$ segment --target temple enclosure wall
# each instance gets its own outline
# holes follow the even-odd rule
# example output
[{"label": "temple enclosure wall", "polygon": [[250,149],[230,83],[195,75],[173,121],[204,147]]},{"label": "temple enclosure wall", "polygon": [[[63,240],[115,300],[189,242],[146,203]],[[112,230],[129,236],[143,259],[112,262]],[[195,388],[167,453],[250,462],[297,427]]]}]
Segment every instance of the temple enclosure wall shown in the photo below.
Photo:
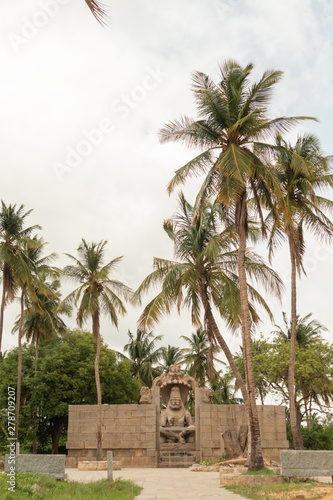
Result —
[{"label": "temple enclosure wall", "polygon": [[[157,414],[155,405],[145,405],[126,404],[122,405],[102,405],[102,438],[104,459],[106,460],[107,451],[112,451],[114,461],[121,461],[122,466],[131,467],[156,467],[157,461],[157,428]],[[97,405],[69,405],[68,437],[67,444],[68,454],[66,462],[66,467],[77,467],[78,461],[91,460],[96,460],[97,449],[96,434]]]},{"label": "temple enclosure wall", "polygon": [[[102,405],[102,436],[103,454],[106,460],[107,451],[112,451],[114,461],[120,461],[123,467],[157,467],[159,463],[160,445],[160,387],[155,387],[152,392],[151,404]],[[229,429],[239,429],[242,424],[246,424],[245,406],[241,405],[216,405],[205,402],[203,390],[196,388],[195,393],[195,440],[196,460],[212,457],[217,457],[225,453],[222,433]],[[97,406],[93,405],[69,405],[68,439],[67,443],[68,455],[66,461],[66,467],[77,467],[78,461],[91,460],[96,460],[96,428]],[[280,451],[289,447],[286,434],[285,407],[267,405],[258,407],[260,426],[264,456],[280,463]]]},{"label": "temple enclosure wall", "polygon": [[[198,409],[196,421],[196,427],[198,431],[197,442],[197,449],[200,459],[211,457],[217,457],[225,453],[224,444],[222,433],[231,428],[239,429],[241,425],[247,423],[245,409],[244,405],[218,405],[202,403]],[[261,406],[257,405],[258,411],[263,453],[264,457],[280,463],[280,451],[290,448],[286,433],[286,420],[284,407],[268,405]]]}]

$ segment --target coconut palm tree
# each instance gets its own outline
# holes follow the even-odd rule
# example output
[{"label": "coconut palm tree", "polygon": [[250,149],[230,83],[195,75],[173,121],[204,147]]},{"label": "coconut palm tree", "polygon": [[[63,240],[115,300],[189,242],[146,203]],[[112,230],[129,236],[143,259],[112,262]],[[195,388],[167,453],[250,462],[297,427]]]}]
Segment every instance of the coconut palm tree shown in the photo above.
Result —
[{"label": "coconut palm tree", "polygon": [[82,327],[88,319],[92,318],[92,330],[93,338],[96,343],[95,376],[97,395],[97,431],[96,435],[97,439],[97,460],[102,460],[102,400],[99,370],[100,346],[100,314],[105,313],[116,327],[118,327],[118,314],[123,315],[127,312],[119,295],[127,299],[130,297],[130,289],[123,283],[117,280],[111,279],[110,275],[122,258],[118,257],[110,261],[106,264],[103,263],[105,252],[106,241],[87,243],[83,238],[77,250],[80,258],[66,254],[74,263],[65,267],[63,271],[64,276],[68,277],[75,282],[80,282],[79,286],[64,299],[64,304],[69,306],[73,304],[78,307],[77,318],[78,327]]},{"label": "coconut palm tree", "polygon": [[[174,219],[165,221],[164,229],[174,244],[175,261],[154,258],[154,270],[142,283],[134,294],[133,300],[141,305],[143,296],[152,286],[161,285],[162,290],[145,308],[139,320],[139,327],[144,330],[150,328],[166,314],[170,313],[171,309],[175,304],[179,313],[182,307],[190,308],[193,325],[200,329],[205,327],[210,343],[209,362],[212,366],[212,353],[217,344],[222,348],[239,386],[246,404],[247,393],[243,379],[236,365],[232,354],[218,327],[213,314],[212,303],[231,330],[236,330],[240,323],[240,301],[239,282],[237,274],[237,246],[231,227],[225,228],[221,220],[221,213],[219,204],[205,204],[195,221],[192,207],[181,193],[179,198],[180,210]],[[258,255],[248,250],[246,256],[246,268],[250,278],[263,281],[268,290],[278,293],[281,283],[276,273],[266,265]],[[260,319],[252,303],[261,304],[270,315],[269,307],[263,298],[252,285],[247,285],[251,301],[250,305],[251,321],[256,322]],[[202,310],[204,314],[204,323],[202,323]]]},{"label": "coconut palm tree", "polygon": [[[32,286],[28,289],[24,288],[24,292],[21,297],[21,313],[19,318],[14,325],[13,332],[19,331],[19,368],[21,363],[20,362],[21,338],[26,337],[28,341],[35,345],[35,377],[37,374],[37,364],[38,360],[39,344],[51,339],[55,333],[62,335],[68,330],[60,315],[61,314],[71,315],[71,307],[60,307],[60,282],[58,278],[58,271],[49,265],[51,261],[56,258],[56,254],[52,254],[45,257],[40,257],[44,246],[43,240],[39,240],[41,244],[39,247],[28,250],[28,254],[32,268],[33,278]],[[33,418],[33,443],[32,447],[33,453],[36,453],[36,412]],[[23,298],[25,303],[25,308],[23,311]],[[17,419],[19,414],[19,409],[17,409]],[[18,430],[18,421],[16,428]]]},{"label": "coconut palm tree", "polygon": [[[313,319],[311,321],[312,312],[301,318],[300,315],[297,315],[296,320],[296,341],[299,346],[305,348],[310,345],[316,343],[317,341],[322,339],[321,332],[328,331],[326,327],[317,320]],[[278,325],[274,325],[279,329],[270,333],[278,335],[281,339],[290,341],[291,337],[291,321],[289,321],[285,312],[283,312],[284,329]]]},{"label": "coconut palm tree", "polygon": [[300,277],[303,271],[303,258],[305,250],[304,231],[305,229],[312,233],[323,242],[333,236],[333,225],[324,212],[333,209],[333,201],[322,197],[317,194],[322,190],[333,186],[333,176],[328,157],[323,156],[318,139],[313,135],[299,136],[294,146],[286,142],[278,135],[276,139],[275,155],[277,178],[281,186],[282,196],[276,197],[276,206],[270,212],[267,218],[271,230],[268,244],[270,260],[276,248],[284,239],[288,241],[291,265],[291,325],[290,348],[289,377],[288,384],[291,426],[295,448],[300,450],[301,446],[298,438],[295,398],[294,376],[295,368],[295,354],[297,335],[297,272]]},{"label": "coconut palm tree", "polygon": [[157,368],[163,373],[168,373],[170,366],[175,365],[183,365],[183,355],[182,350],[178,347],[169,345],[166,347],[161,347],[161,360]]},{"label": "coconut palm tree", "polygon": [[131,374],[137,379],[141,385],[151,387],[153,380],[161,373],[159,369],[153,365],[157,363],[162,354],[162,347],[156,348],[156,343],[162,340],[162,336],[160,335],[154,336],[153,332],[146,333],[137,329],[136,336],[128,329],[129,343],[124,346],[124,351],[129,353],[128,357],[121,353],[117,352],[118,357],[122,360],[126,359],[131,362]]},{"label": "coconut palm tree", "polygon": [[[22,274],[16,275],[14,269],[13,276],[14,282],[17,288],[21,290],[20,299],[20,314],[14,326],[12,332],[18,332],[18,365],[17,388],[17,400],[15,414],[15,436],[18,440],[19,419],[21,388],[22,356],[22,338],[28,333],[25,327],[25,316],[24,303],[29,308],[34,310],[36,315],[43,315],[42,302],[49,299],[53,292],[52,290],[48,288],[45,282],[45,276],[54,272],[48,265],[50,261],[56,258],[56,253],[45,257],[40,257],[45,244],[42,239],[35,235],[34,237],[22,242],[22,258],[25,263],[27,272],[23,275]],[[36,355],[37,353],[38,343],[36,343]]]},{"label": "coconut palm tree", "polygon": [[36,225],[25,228],[25,221],[31,212],[31,210],[25,212],[23,204],[17,208],[16,205],[7,205],[1,200],[0,221],[0,263],[2,274],[2,296],[0,310],[0,360],[2,355],[1,347],[2,342],[5,306],[14,299],[18,281],[20,284],[27,283],[31,280],[31,269],[28,264],[28,260],[26,257],[26,249],[34,247],[39,244],[31,236],[36,229],[40,229],[40,226]]},{"label": "coconut palm tree", "polygon": [[210,401],[213,404],[241,404],[244,402],[242,398],[235,397],[235,393],[237,392],[237,388],[233,382],[235,380],[232,373],[228,372],[223,374],[219,371],[216,378],[210,385],[210,390],[211,394]]},{"label": "coconut palm tree", "polygon": [[282,72],[270,70],[265,71],[259,81],[251,84],[249,76],[253,68],[252,64],[242,67],[235,61],[229,60],[220,66],[220,80],[217,85],[206,75],[200,72],[194,72],[192,88],[199,116],[197,120],[185,117],[167,124],[160,132],[161,142],[173,141],[182,142],[187,146],[201,148],[203,151],[176,172],[168,187],[169,193],[192,176],[204,174],[205,179],[196,200],[197,211],[204,201],[214,194],[234,222],[239,244],[238,259],[238,271],[240,291],[242,335],[246,369],[246,377],[249,405],[249,427],[251,434],[251,447],[252,453],[249,465],[249,470],[257,470],[263,467],[263,460],[258,415],[256,406],[251,347],[251,325],[245,264],[248,229],[248,206],[247,201],[250,193],[254,197],[257,212],[261,221],[263,234],[265,229],[260,196],[264,197],[265,207],[272,207],[272,192],[279,192],[279,187],[272,170],[255,154],[254,147],[258,142],[263,150],[268,136],[287,131],[303,117],[283,117],[272,119],[268,117],[267,108],[274,85],[281,79]]},{"label": "coconut palm tree", "polygon": [[[204,387],[207,380],[213,381],[218,376],[214,366],[209,366],[208,360],[209,358],[210,342],[207,334],[204,329],[198,328],[195,333],[192,333],[190,337],[186,336],[182,336],[180,337],[188,343],[190,346],[182,349],[184,362],[186,365],[187,371],[191,376],[195,378],[199,385],[199,387]],[[213,360],[218,361],[215,356]]]}]

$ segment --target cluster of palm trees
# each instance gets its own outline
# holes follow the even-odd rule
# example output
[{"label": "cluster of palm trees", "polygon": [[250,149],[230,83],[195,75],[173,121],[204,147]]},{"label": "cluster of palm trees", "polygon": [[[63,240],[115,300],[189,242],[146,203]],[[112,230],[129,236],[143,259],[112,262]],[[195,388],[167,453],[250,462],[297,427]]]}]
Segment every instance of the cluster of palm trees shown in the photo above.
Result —
[{"label": "cluster of palm trees", "polygon": [[[204,179],[193,207],[180,195],[181,212],[172,221],[164,222],[164,228],[174,243],[177,262],[155,259],[153,273],[147,277],[135,293],[135,299],[140,303],[143,294],[154,284],[161,283],[161,291],[145,308],[139,323],[141,328],[151,327],[170,311],[171,306],[190,308],[193,323],[201,326],[201,308],[204,314],[204,322],[213,350],[217,343],[221,346],[241,390],[247,411],[250,433],[249,470],[257,470],[263,467],[263,461],[252,364],[251,337],[258,319],[254,306],[256,301],[268,308],[265,300],[248,284],[251,278],[262,281],[268,291],[280,293],[281,283],[273,270],[266,267],[259,257],[251,254],[247,246],[249,238],[267,238],[270,260],[279,245],[286,239],[289,245],[291,268],[291,325],[289,379],[289,400],[292,430],[295,448],[299,448],[295,407],[294,372],[296,336],[296,275],[304,271],[302,263],[305,249],[304,230],[311,232],[321,240],[330,239],[333,233],[333,224],[325,213],[333,208],[333,202],[319,195],[320,191],[333,187],[333,179],[329,158],[323,155],[317,138],[309,134],[299,136],[294,146],[282,137],[302,120],[314,118],[304,116],[269,118],[268,107],[274,86],[282,77],[281,71],[267,70],[258,81],[252,83],[249,78],[253,65],[242,66],[234,60],[227,60],[220,67],[219,82],[215,83],[205,73],[195,72],[192,78],[192,89],[198,113],[197,120],[185,116],[166,125],[160,131],[161,142],[174,141],[202,150],[192,160],[177,170],[168,187],[169,194],[192,177],[203,175]],[[245,380],[240,376],[231,353],[214,319],[212,305],[231,329],[241,328],[245,370]],[[216,227],[216,219],[223,226]]]},{"label": "cluster of palm trees", "polygon": [[[168,187],[170,193],[193,176],[203,175],[204,179],[193,206],[179,193],[179,209],[173,218],[164,222],[164,230],[174,245],[174,260],[155,258],[152,271],[134,293],[123,283],[110,277],[122,257],[104,263],[106,241],[88,243],[83,238],[78,248],[78,257],[67,254],[72,263],[61,270],[51,265],[56,255],[41,257],[45,244],[37,234],[39,226],[24,227],[29,211],[2,202],[0,216],[0,263],[2,274],[2,296],[0,310],[0,353],[5,307],[20,292],[21,313],[15,327],[18,332],[20,353],[23,335],[35,343],[37,360],[39,342],[66,330],[61,314],[70,314],[74,305],[77,309],[77,322],[80,327],[88,320],[92,320],[92,331],[96,346],[95,376],[98,402],[97,425],[97,458],[102,459],[101,419],[102,399],[99,376],[100,334],[100,314],[106,314],[114,325],[118,327],[118,316],[126,314],[125,299],[141,305],[146,292],[157,285],[161,291],[144,307],[138,322],[139,335],[129,334],[130,341],[125,348],[133,360],[143,360],[141,350],[153,340],[148,331],[175,307],[179,313],[184,309],[189,309],[194,327],[205,330],[208,341],[205,359],[211,379],[214,371],[213,357],[220,348],[226,357],[246,407],[250,432],[249,470],[257,470],[263,466],[263,461],[253,373],[251,338],[259,319],[258,305],[272,317],[268,303],[256,287],[259,283],[268,293],[280,296],[284,285],[276,272],[255,252],[247,245],[267,237],[270,260],[284,239],[289,245],[291,268],[291,320],[289,376],[289,400],[292,430],[295,447],[299,449],[295,406],[294,375],[297,309],[296,304],[296,275],[304,272],[302,263],[305,250],[304,229],[323,240],[332,238],[333,225],[326,214],[333,206],[332,201],[318,195],[320,190],[332,187],[333,181],[329,158],[323,155],[317,138],[308,134],[299,137],[293,146],[281,136],[306,117],[284,117],[269,119],[267,109],[273,88],[283,75],[277,71],[266,71],[258,82],[251,83],[249,76],[253,68],[252,64],[242,67],[231,59],[220,66],[220,81],[216,84],[204,73],[194,72],[192,88],[198,112],[198,119],[183,117],[166,125],[160,132],[161,141],[179,141],[188,146],[202,149],[199,154],[176,172]],[[219,324],[220,318],[231,332],[241,331],[245,378],[241,374]],[[59,279],[66,276],[79,286],[63,300],[59,297]],[[152,357],[145,366],[147,379],[154,377]],[[17,397],[19,403],[21,358],[19,353]],[[170,345],[162,356],[178,356]],[[134,368],[141,377],[143,367],[139,364]],[[18,404],[16,428],[18,432]]]},{"label": "cluster of palm trees", "polygon": [[[205,330],[199,328],[189,336],[183,335],[179,337],[186,343],[188,347],[182,348],[172,345],[156,347],[157,343],[162,342],[162,335],[156,335],[152,332],[144,332],[138,329],[135,336],[131,331],[128,331],[129,342],[125,345],[123,349],[126,354],[117,351],[118,358],[121,360],[128,360],[130,363],[132,376],[138,380],[140,385],[151,387],[153,380],[163,373],[167,373],[171,365],[179,364],[183,366],[187,373],[194,377],[200,387],[204,387],[208,382],[216,382],[220,375],[214,367],[213,373],[209,372],[208,357],[210,346],[208,336]],[[220,360],[214,357],[214,361],[219,362]]]},{"label": "cluster of palm trees", "polygon": [[[57,255],[41,256],[46,243],[35,233],[41,226],[25,227],[25,220],[31,211],[25,211],[23,206],[7,205],[2,200],[0,215],[0,263],[2,274],[2,294],[0,314],[0,363],[2,358],[1,345],[3,331],[5,307],[20,293],[20,315],[13,328],[13,332],[18,332],[18,367],[15,424],[16,439],[18,439],[21,386],[22,354],[22,341],[23,337],[35,344],[35,374],[38,366],[38,347],[41,342],[49,340],[56,334],[63,334],[68,330],[61,316],[71,314],[74,304],[77,308],[77,322],[80,327],[91,317],[93,338],[96,343],[95,375],[98,404],[97,430],[98,460],[102,459],[101,435],[101,416],[102,400],[99,373],[100,339],[100,313],[106,313],[114,325],[118,327],[118,316],[127,313],[120,296],[128,299],[131,291],[125,284],[111,279],[110,275],[121,259],[121,257],[112,260],[106,264],[103,263],[106,241],[87,243],[83,238],[78,248],[78,258],[67,254],[73,262],[62,270],[51,265]],[[66,277],[79,283],[78,287],[62,301],[60,295],[60,277]],[[34,448],[35,446],[36,427],[34,428]]]}]

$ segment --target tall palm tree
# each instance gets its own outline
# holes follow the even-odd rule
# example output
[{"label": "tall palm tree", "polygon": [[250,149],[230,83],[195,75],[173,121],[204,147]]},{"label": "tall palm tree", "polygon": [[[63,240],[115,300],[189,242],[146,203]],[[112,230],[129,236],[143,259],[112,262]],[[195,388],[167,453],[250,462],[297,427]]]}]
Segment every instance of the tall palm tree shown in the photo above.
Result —
[{"label": "tall palm tree", "polygon": [[38,242],[30,237],[36,229],[40,229],[40,226],[36,225],[25,228],[25,221],[32,210],[25,212],[23,204],[17,208],[16,205],[7,205],[1,200],[0,221],[0,263],[2,274],[2,296],[0,310],[0,360],[2,355],[1,347],[2,342],[5,306],[14,299],[18,281],[21,283],[28,283],[30,279],[30,268],[26,256],[26,249],[38,246]]},{"label": "tall palm tree", "polygon": [[175,365],[179,365],[183,364],[183,355],[182,350],[178,347],[169,345],[166,347],[161,347],[161,355],[160,362],[158,368],[163,373],[168,373],[170,366]]},{"label": "tall palm tree", "polygon": [[[190,346],[182,349],[184,362],[186,365],[188,373],[196,379],[200,387],[204,387],[207,380],[212,380],[216,379],[217,373],[214,366],[209,366],[208,360],[209,358],[210,342],[207,334],[204,329],[198,328],[195,333],[192,333],[190,337],[186,336],[182,336],[180,337],[188,343]],[[219,361],[215,358],[216,361]]]},{"label": "tall palm tree", "polygon": [[63,300],[66,305],[74,305],[78,307],[77,318],[78,327],[82,327],[85,322],[90,318],[92,319],[92,330],[93,338],[96,343],[95,376],[97,395],[97,431],[96,435],[97,439],[97,460],[102,460],[103,456],[102,449],[102,400],[99,370],[100,346],[100,314],[105,313],[116,327],[118,327],[118,314],[124,315],[126,310],[122,301],[119,296],[120,295],[126,299],[130,297],[130,289],[124,283],[110,278],[110,275],[120,261],[122,257],[118,257],[110,261],[106,264],[103,263],[105,252],[106,241],[87,243],[83,238],[77,250],[80,258],[66,254],[74,263],[65,267],[62,274],[67,277],[81,284]]},{"label": "tall palm tree", "polygon": [[172,141],[182,142],[189,146],[204,149],[201,153],[178,170],[168,186],[169,193],[189,178],[201,174],[206,176],[195,203],[198,209],[209,196],[215,195],[233,221],[237,232],[239,248],[238,255],[238,271],[240,291],[242,335],[249,406],[249,427],[251,435],[251,456],[249,464],[249,470],[257,470],[263,467],[262,451],[258,415],[256,406],[251,347],[251,325],[245,264],[248,229],[248,197],[251,192],[254,198],[264,234],[265,229],[260,196],[265,196],[265,206],[272,207],[271,192],[280,190],[272,170],[265,165],[254,151],[255,144],[260,143],[263,150],[268,136],[284,132],[304,117],[281,118],[270,119],[266,111],[274,85],[281,79],[282,72],[270,70],[265,71],[259,81],[252,84],[248,78],[253,68],[252,63],[242,68],[236,61],[229,60],[220,66],[220,80],[217,85],[206,75],[200,72],[194,72],[192,89],[194,94],[199,116],[198,121],[185,117],[168,124],[160,131],[161,142]]},{"label": "tall palm tree", "polygon": [[[154,258],[154,270],[142,283],[134,294],[133,300],[141,304],[143,294],[155,285],[161,284],[162,290],[145,308],[139,320],[139,327],[143,329],[150,328],[166,314],[170,313],[172,306],[176,306],[179,313],[182,307],[191,309],[192,324],[198,328],[205,327],[211,346],[209,353],[209,360],[212,365],[212,352],[217,343],[221,346],[241,390],[246,404],[247,393],[244,382],[229,348],[220,331],[213,315],[212,303],[231,329],[236,330],[240,323],[240,302],[239,281],[236,273],[237,267],[237,249],[232,229],[221,224],[221,213],[219,204],[206,204],[194,221],[193,208],[181,194],[179,199],[180,203],[180,211],[174,219],[164,222],[164,229],[174,244],[175,261]],[[275,272],[263,263],[261,258],[253,252],[247,251],[246,258],[246,266],[249,276],[255,280],[262,280],[269,290],[278,293],[281,282]],[[269,307],[253,286],[248,285],[249,294],[252,301],[263,306],[269,314]],[[250,305],[251,321],[257,322],[259,317],[252,303]],[[204,311],[204,325],[201,316]]]},{"label": "tall palm tree", "polygon": [[160,374],[160,370],[154,365],[158,362],[162,354],[162,347],[156,348],[156,343],[162,340],[162,336],[160,335],[154,336],[153,332],[145,333],[138,329],[135,337],[128,329],[129,343],[124,346],[124,351],[129,353],[129,357],[126,357],[123,353],[117,352],[118,357],[123,360],[128,359],[131,363],[131,373],[141,384],[146,386],[151,387],[153,380]]},{"label": "tall palm tree", "polygon": [[288,241],[291,265],[291,325],[289,375],[288,384],[291,427],[295,448],[300,449],[301,445],[298,434],[295,401],[294,375],[295,371],[295,356],[297,329],[297,274],[301,275],[304,270],[302,262],[305,250],[304,228],[323,241],[333,236],[333,225],[324,212],[333,209],[333,201],[319,196],[318,192],[333,186],[333,176],[328,157],[323,156],[318,139],[313,135],[307,134],[298,138],[294,146],[277,136],[275,152],[277,178],[281,186],[282,196],[276,197],[276,206],[269,214],[267,219],[272,227],[268,244],[270,259],[276,248],[284,239]]},{"label": "tall palm tree", "polygon": [[[37,367],[39,347],[40,343],[51,339],[55,333],[62,335],[67,331],[67,327],[59,314],[64,314],[69,315],[72,310],[68,307],[60,307],[60,280],[56,277],[57,271],[48,264],[57,257],[55,253],[45,257],[40,257],[44,244],[40,239],[41,246],[28,250],[33,276],[33,281],[32,286],[27,289],[25,288],[21,296],[21,313],[19,318],[14,325],[13,332],[19,331],[19,371],[18,380],[20,380],[21,374],[20,368],[22,355],[20,357],[21,345],[21,337],[26,336],[27,340],[35,345],[35,377],[37,374]],[[36,453],[36,412],[33,418],[33,453]],[[25,308],[23,311],[23,298],[25,303]],[[19,413],[19,408],[17,408],[17,420]],[[16,427],[18,431],[18,420]]]}]

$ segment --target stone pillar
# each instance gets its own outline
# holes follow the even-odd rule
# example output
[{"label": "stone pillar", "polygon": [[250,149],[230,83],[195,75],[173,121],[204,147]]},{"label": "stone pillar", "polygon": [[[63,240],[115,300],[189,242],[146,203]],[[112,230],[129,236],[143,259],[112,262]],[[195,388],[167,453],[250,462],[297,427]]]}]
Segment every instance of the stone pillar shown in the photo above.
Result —
[{"label": "stone pillar", "polygon": [[113,460],[112,452],[113,451],[107,451],[107,478],[109,481],[113,481],[113,465],[112,458]]}]

